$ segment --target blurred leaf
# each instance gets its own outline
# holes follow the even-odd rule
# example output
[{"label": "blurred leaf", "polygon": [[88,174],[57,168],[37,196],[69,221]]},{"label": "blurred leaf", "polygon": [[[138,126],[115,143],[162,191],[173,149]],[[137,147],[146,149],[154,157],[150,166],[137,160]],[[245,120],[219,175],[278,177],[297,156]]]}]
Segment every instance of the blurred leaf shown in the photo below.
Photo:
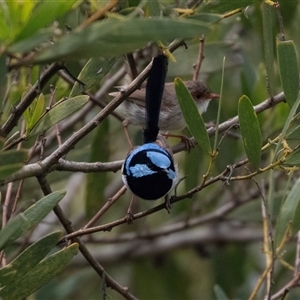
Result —
[{"label": "blurred leaf", "polygon": [[33,35],[28,38],[15,43],[7,48],[8,52],[16,53],[20,52],[22,53],[27,52],[40,45],[50,39],[50,38],[53,34],[53,29],[51,28],[45,28],[47,29],[42,29]]},{"label": "blurred leaf", "polygon": [[219,300],[229,300],[229,299],[223,290],[219,285],[215,285],[214,288],[214,292],[216,296],[216,299]]},{"label": "blurred leaf", "polygon": [[[86,214],[87,218],[91,218],[99,209],[103,205],[106,200],[104,194],[105,189],[107,185],[107,172],[99,172],[97,173],[88,173],[86,183],[86,193],[85,202]],[[97,129],[94,138],[91,148],[90,157],[89,161],[94,162],[98,161],[103,162],[109,161],[109,156],[110,152],[109,146],[111,137],[109,134],[109,122],[106,118]]]},{"label": "blurred leaf", "polygon": [[99,83],[102,79],[111,69],[115,62],[116,62],[117,58],[107,58],[97,57],[95,58],[91,58],[86,64],[81,71],[78,77],[78,79],[84,83],[86,85],[82,86],[79,82],[76,81],[73,87],[69,96],[70,97],[76,96],[78,94],[86,90],[87,90],[97,83]]},{"label": "blurred leaf", "polygon": [[297,56],[295,46],[293,41],[286,41],[282,42],[277,40],[277,48],[279,68],[281,81],[283,89],[287,102],[291,108],[296,100],[299,92],[299,72]]},{"label": "blurred leaf", "polygon": [[[189,286],[190,282],[189,277],[187,273],[187,269],[184,268],[172,253],[169,253],[168,257],[160,256],[157,261],[149,259],[146,259],[143,264],[136,262],[132,265],[133,270],[132,275],[132,284],[135,288],[137,294],[140,295],[140,299],[151,300],[174,299],[174,300],[185,299],[189,299],[187,286]],[[155,288],[147,288],[150,286],[155,286]]]},{"label": "blurred leaf", "polygon": [[37,225],[58,203],[65,195],[66,192],[62,191],[56,191],[44,197],[37,202],[22,213],[13,218],[9,220],[6,226],[0,232],[0,250],[1,250],[21,236],[24,233],[28,231]]},{"label": "blurred leaf", "polygon": [[[233,299],[232,294],[236,291],[236,287],[240,287],[247,279],[247,271],[246,263],[248,255],[247,250],[242,244],[236,244],[232,243],[234,244],[229,244],[220,251],[218,253],[214,253],[211,258],[213,263],[214,285],[220,285],[223,291],[228,295],[229,299]],[[228,272],[229,268],[231,270],[231,274],[232,275],[228,276]],[[245,299],[245,297],[241,297],[241,299]],[[221,299],[227,299],[225,298],[218,298]],[[214,289],[215,293],[217,291]],[[217,290],[220,292],[220,289]],[[238,299],[240,298],[236,297]]]},{"label": "blurred leaf", "polygon": [[[278,247],[282,241],[286,233],[288,233],[288,237],[292,237],[300,228],[300,220],[299,216],[300,212],[300,178],[295,183],[288,195],[286,199],[282,205],[279,215],[277,219],[275,235],[275,246]],[[291,226],[289,232],[287,230],[289,226]]]},{"label": "blurred leaf", "polygon": [[275,9],[269,5],[263,2],[262,7],[263,35],[264,54],[267,76],[267,83],[268,91],[270,95],[274,95],[275,91],[274,62],[274,46],[273,21],[272,14],[275,13]]},{"label": "blurred leaf", "polygon": [[[244,66],[244,62],[242,54],[239,50],[234,48],[234,44],[230,42],[217,42],[211,43],[205,41],[205,45],[204,52],[205,59],[203,61],[201,68],[201,73],[209,73],[220,72],[222,68],[222,62],[225,55],[226,57],[225,68],[227,69],[236,67],[240,66]],[[192,76],[192,71],[193,71],[191,67],[195,62],[199,49],[199,44],[190,42],[192,43],[188,43],[188,50],[183,47],[178,48],[174,54],[176,58],[177,62],[176,64],[171,63],[168,67],[168,78],[174,78],[178,76],[178,70],[180,70],[181,77],[186,80]]]},{"label": "blurred leaf", "polygon": [[201,115],[198,110],[196,105],[193,99],[188,90],[181,79],[177,77],[174,82],[175,82],[175,87],[176,93],[180,107],[188,128],[191,133],[194,137],[198,143],[206,152],[211,153],[212,150],[209,138],[206,129],[204,122]]},{"label": "blurred leaf", "polygon": [[70,0],[66,1],[40,1],[34,10],[30,18],[30,20],[22,29],[14,41],[19,41],[29,37],[39,29],[43,28],[48,25],[59,17],[63,15],[71,9],[74,4],[77,0]]},{"label": "blurred leaf", "polygon": [[19,149],[21,150],[9,150],[4,152],[0,152],[0,180],[4,179],[8,176],[12,174],[21,168],[22,168],[26,160],[27,156],[27,150],[23,149]]},{"label": "blurred leaf", "polygon": [[300,166],[300,151],[299,149],[289,155],[288,156],[282,165],[285,166]]},{"label": "blurred leaf", "polygon": [[44,95],[41,93],[24,112],[24,116],[26,123],[26,136],[29,133],[41,117],[44,109]]},{"label": "blurred leaf", "polygon": [[207,22],[213,24],[218,22],[222,20],[223,19],[222,15],[218,14],[206,13],[201,13],[197,14],[198,13],[187,16],[187,19],[199,20],[203,22]]},{"label": "blurred leaf", "polygon": [[160,16],[161,11],[160,6],[158,0],[147,0],[147,7],[149,10],[149,15],[152,16]]},{"label": "blurred leaf", "polygon": [[69,98],[59,103],[54,106],[47,112],[43,115],[33,128],[29,136],[33,136],[34,135],[42,132],[48,129],[62,120],[68,117],[78,110],[83,106],[89,101],[89,96],[84,95],[80,95],[75,97]]},{"label": "blurred leaf", "polygon": [[222,13],[234,10],[240,8],[245,8],[250,5],[261,2],[262,1],[256,0],[240,0],[238,1],[233,0],[229,1],[209,1],[207,5],[202,8],[201,6],[201,11],[213,12],[218,13]]},{"label": "blurred leaf", "polygon": [[166,40],[171,41],[176,38],[190,38],[208,32],[210,28],[208,23],[199,21],[182,19],[159,18],[154,17],[147,19],[124,19],[120,20],[112,19],[107,19],[93,24],[79,31],[74,32],[61,38],[57,43],[45,49],[36,55],[34,61],[39,63],[43,62],[47,62],[63,58],[66,59],[78,59],[84,57],[104,56],[109,57],[119,56],[145,46],[150,41]]},{"label": "blurred leaf", "polygon": [[251,102],[249,98],[244,95],[239,99],[238,112],[240,127],[241,132],[245,151],[250,162],[255,169],[258,169],[260,164],[261,155],[262,139],[260,127],[258,119]]},{"label": "blurred leaf", "polygon": [[5,16],[5,11],[3,7],[3,6],[0,5],[0,40],[2,41],[7,40],[10,36],[10,29],[8,25],[7,24],[7,20]]},{"label": "blurred leaf", "polygon": [[48,282],[65,268],[65,267],[78,251],[78,243],[74,243],[46,258],[39,263],[29,272],[24,276],[18,278],[10,285],[5,286],[4,288],[0,290],[0,296],[4,299],[10,299],[14,300],[23,299],[30,295]]},{"label": "blurred leaf", "polygon": [[42,238],[30,246],[20,254],[10,263],[6,266],[0,270],[0,286],[4,286],[8,284],[13,284],[15,280],[25,275],[37,265],[51,250],[55,246],[62,236],[62,231],[56,231]]},{"label": "blurred leaf", "polygon": [[286,139],[289,140],[300,140],[300,125],[297,126],[297,127],[293,129],[290,133],[287,134]]},{"label": "blurred leaf", "polygon": [[0,8],[1,12],[1,17],[5,24],[6,31],[10,34],[7,36],[3,35],[4,38],[8,38],[9,40],[13,40],[15,36],[19,31],[19,30],[23,28],[24,24],[26,24],[30,18],[31,13],[33,9],[37,2],[33,0],[29,0],[27,1],[5,1],[5,3],[1,3]]}]

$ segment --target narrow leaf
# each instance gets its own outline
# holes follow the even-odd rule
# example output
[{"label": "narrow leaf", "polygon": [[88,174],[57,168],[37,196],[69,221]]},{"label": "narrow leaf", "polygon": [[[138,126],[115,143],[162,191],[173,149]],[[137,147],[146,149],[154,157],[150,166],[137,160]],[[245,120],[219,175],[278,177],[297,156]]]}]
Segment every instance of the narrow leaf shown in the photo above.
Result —
[{"label": "narrow leaf", "polygon": [[0,291],[0,295],[1,299],[7,299],[20,300],[25,298],[40,288],[61,272],[74,256],[78,251],[78,245],[79,244],[75,243],[57,252],[43,260],[33,269],[28,273],[20,278],[16,280],[11,284],[6,286]]},{"label": "narrow leaf", "polygon": [[31,36],[26,39],[20,41],[16,43],[15,43],[8,47],[8,51],[16,53],[20,52],[22,53],[27,52],[40,45],[50,39],[50,38],[53,34],[53,29],[51,28],[48,28],[40,30],[38,32]]},{"label": "narrow leaf", "polygon": [[299,125],[292,130],[292,131],[287,134],[286,139],[289,140],[300,140],[300,125]]},{"label": "narrow leaf", "polygon": [[49,253],[51,249],[55,246],[62,236],[62,231],[56,231],[42,238],[33,244],[25,250],[19,255],[9,264],[0,270],[0,286],[4,286],[8,284],[13,284],[15,280],[25,275],[30,271]]},{"label": "narrow leaf", "polygon": [[78,77],[78,79],[84,83],[84,87],[78,82],[76,81],[73,87],[69,96],[69,97],[73,97],[86,90],[90,88],[97,83],[99,83],[104,76],[110,71],[115,62],[116,62],[117,58],[107,58],[98,57],[94,58],[91,58],[86,64],[81,71]]},{"label": "narrow leaf", "polygon": [[300,151],[299,149],[289,155],[288,156],[282,165],[285,166],[291,167],[296,166],[300,167]]},{"label": "narrow leaf", "polygon": [[231,11],[240,8],[245,8],[255,3],[262,2],[259,0],[242,0],[236,1],[232,0],[234,1],[207,1],[205,6],[203,2],[203,9],[201,4],[201,11],[208,12],[213,12],[222,13]]},{"label": "narrow leaf", "polygon": [[295,46],[293,41],[286,41],[282,42],[277,40],[277,49],[279,68],[280,76],[283,89],[287,102],[291,109],[297,98],[299,91],[299,72],[297,56]]},{"label": "narrow leaf", "polygon": [[[15,218],[10,219],[5,228],[0,231],[0,250],[1,250],[21,236],[24,233],[30,230],[38,224],[54,207],[54,206],[58,204],[60,200],[64,197],[65,193],[64,191],[56,191],[44,197],[37,202]],[[17,221],[13,221],[16,219],[17,217]]]},{"label": "narrow leaf", "polygon": [[273,31],[274,25],[272,24],[273,16],[272,14],[276,12],[275,11],[274,8],[269,5],[265,3],[262,4],[262,8],[263,14],[262,13],[263,33],[263,42],[265,62],[267,75],[267,82],[268,90],[270,95],[274,95],[275,88],[274,67],[274,36]]},{"label": "narrow leaf", "polygon": [[214,288],[214,292],[217,300],[229,300],[229,299],[222,288],[219,285],[215,285]]},{"label": "narrow leaf", "polygon": [[175,89],[178,100],[182,113],[187,124],[187,127],[198,143],[206,152],[211,153],[212,151],[210,141],[206,129],[204,122],[200,113],[199,112],[195,103],[187,88],[185,86],[183,82],[180,78],[175,78]]},{"label": "narrow leaf", "polygon": [[20,214],[15,217],[11,219],[10,220],[5,228],[0,231],[0,250],[2,250],[5,246],[7,244],[11,242],[12,241],[11,237],[17,234],[24,223],[25,220],[23,215],[21,214]]},{"label": "narrow leaf", "polygon": [[[275,235],[275,244],[277,248],[287,232],[289,237],[293,236],[300,228],[300,220],[299,216],[300,212],[300,179],[298,179],[292,188],[287,197],[281,208],[279,215],[277,219]],[[290,225],[290,231],[288,232],[286,231]]]},{"label": "narrow leaf", "polygon": [[245,151],[250,162],[255,169],[258,169],[259,167],[261,156],[262,139],[260,127],[258,119],[251,102],[247,96],[242,96],[239,100],[238,111],[240,127],[241,132]]},{"label": "narrow leaf", "polygon": [[90,97],[85,95],[81,95],[79,96],[73,97],[61,102],[53,107],[44,115],[41,118],[38,122],[34,127],[30,133],[30,136],[40,133],[48,129],[62,120],[68,117],[78,110],[88,102],[89,98]]},{"label": "narrow leaf", "polygon": [[85,28],[79,31],[74,32],[61,38],[57,43],[43,50],[33,58],[36,63],[47,62],[63,58],[66,59],[77,59],[85,57],[97,57],[101,56],[110,57],[119,56],[125,53],[131,52],[146,45],[150,41],[166,40],[171,41],[176,38],[191,38],[200,34],[210,31],[210,23],[194,20],[162,18],[160,16],[146,19],[131,19],[125,18],[121,20],[113,19],[107,19],[100,22],[96,22]]}]

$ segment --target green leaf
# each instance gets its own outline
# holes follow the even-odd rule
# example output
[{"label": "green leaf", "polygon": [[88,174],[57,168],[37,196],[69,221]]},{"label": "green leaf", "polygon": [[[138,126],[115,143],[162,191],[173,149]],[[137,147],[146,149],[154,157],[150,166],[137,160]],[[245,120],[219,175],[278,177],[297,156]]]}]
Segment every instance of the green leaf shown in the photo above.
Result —
[{"label": "green leaf", "polygon": [[223,16],[219,14],[205,13],[201,13],[197,14],[193,14],[188,16],[187,19],[199,20],[205,22],[207,22],[213,24],[218,22],[222,20],[223,18]]},{"label": "green leaf", "polygon": [[205,125],[201,115],[198,110],[196,105],[193,99],[188,90],[181,79],[177,77],[174,82],[175,82],[175,89],[178,100],[182,113],[187,124],[189,130],[203,150],[209,153],[213,152],[212,151],[210,142],[209,137],[207,133]]},{"label": "green leaf", "polygon": [[269,5],[265,3],[262,4],[262,8],[263,14],[262,13],[263,33],[263,39],[264,53],[265,61],[267,76],[267,82],[268,90],[270,95],[274,95],[275,89],[275,78],[274,73],[275,75],[274,66],[274,37],[273,30],[274,26],[272,21],[274,17],[271,15],[275,13],[275,9]]},{"label": "green leaf", "polygon": [[24,223],[25,221],[24,216],[21,214],[19,214],[19,215],[9,220],[9,221],[5,228],[0,231],[0,250],[2,250],[6,245],[7,244],[15,240],[10,237],[14,236],[18,231],[19,233],[20,229]]},{"label": "green leaf", "polygon": [[35,267],[51,250],[57,243],[63,235],[62,231],[56,231],[42,238],[30,246],[20,254],[9,264],[0,270],[0,286],[4,286],[9,284],[13,284],[15,280],[25,275]]},{"label": "green leaf", "polygon": [[107,58],[98,57],[94,58],[91,58],[86,64],[81,71],[78,77],[78,79],[84,83],[86,85],[82,86],[79,82],[76,81],[73,87],[69,96],[69,97],[73,97],[82,92],[89,89],[90,88],[97,83],[99,83],[102,79],[111,69],[115,62],[116,62],[117,58]]},{"label": "green leaf", "polygon": [[218,285],[215,285],[214,288],[214,292],[216,296],[216,299],[219,300],[229,300],[229,299],[222,288]]},{"label": "green leaf", "polygon": [[83,106],[89,101],[89,96],[84,95],[80,95],[75,97],[69,98],[57,104],[51,108],[48,112],[44,114],[33,128],[31,132],[30,131],[30,136],[32,136],[40,133],[48,129],[62,120],[68,117],[78,110]]},{"label": "green leaf", "polygon": [[230,1],[207,1],[208,5],[204,6],[204,7],[201,11],[211,12],[222,13],[234,10],[240,8],[244,8],[251,5],[262,1],[258,0],[243,0],[235,1],[237,0],[232,0]]},{"label": "green leaf", "polygon": [[[88,173],[86,183],[86,195],[85,199],[86,217],[90,218],[98,211],[100,207],[105,201],[104,192],[107,185],[107,172],[98,172],[96,173]],[[109,161],[109,144],[111,137],[109,133],[109,122],[107,118],[98,127],[96,132],[94,138],[91,148],[90,157],[89,162],[101,161]]]},{"label": "green leaf", "polygon": [[36,1],[32,0],[29,0],[25,2],[21,1],[9,1],[1,2],[0,9],[4,11],[3,12],[1,18],[5,20],[5,27],[9,33],[8,39],[13,40],[15,36],[24,26],[30,19],[30,16],[35,5],[36,5]]},{"label": "green leaf", "polygon": [[9,150],[4,152],[0,152],[0,180],[4,179],[21,168],[22,168],[26,160],[27,156],[27,150],[23,149],[19,149],[21,150]]},{"label": "green leaf", "polygon": [[300,140],[300,125],[297,126],[297,127],[292,130],[292,131],[287,134],[286,139],[289,140]]},{"label": "green leaf", "polygon": [[[282,206],[279,215],[277,219],[275,235],[275,244],[277,248],[282,241],[282,240],[287,233],[289,237],[292,237],[300,228],[300,220],[299,216],[300,212],[300,179],[298,179],[292,188]],[[291,229],[287,232],[289,225]]]},{"label": "green leaf", "polygon": [[299,92],[299,72],[297,56],[295,46],[293,41],[277,41],[277,49],[279,68],[280,76],[283,89],[287,102],[290,107],[291,108],[296,100]]},{"label": "green leaf", "polygon": [[251,102],[249,98],[244,95],[239,99],[238,112],[240,127],[241,132],[245,151],[250,162],[255,169],[258,169],[259,167],[261,156],[262,139],[260,127],[258,119]]},{"label": "green leaf", "polygon": [[296,166],[300,166],[300,151],[299,149],[294,152],[293,152],[289,155],[288,156],[282,165],[285,166],[291,167]]},{"label": "green leaf", "polygon": [[22,53],[27,52],[40,45],[50,39],[50,38],[53,34],[53,29],[51,28],[45,28],[47,29],[42,29],[38,31],[38,32],[31,36],[26,39],[17,42],[8,47],[8,52],[16,53],[20,52]]},{"label": "green leaf", "polygon": [[10,219],[5,228],[0,231],[0,250],[1,250],[21,236],[26,232],[30,230],[38,224],[43,218],[47,216],[50,211],[54,208],[65,195],[66,191],[56,191],[44,197],[37,202],[15,218]]},{"label": "green leaf", "polygon": [[113,19],[107,19],[93,24],[79,31],[74,32],[61,38],[57,43],[43,50],[33,58],[35,62],[39,63],[52,61],[63,58],[66,59],[78,59],[84,57],[97,57],[101,56],[110,57],[119,56],[145,46],[148,42],[153,41],[164,40],[171,41],[176,38],[191,38],[207,32],[210,30],[209,23],[193,20],[162,18],[155,17],[147,19],[131,19],[125,18],[121,20]]},{"label": "green leaf", "polygon": [[18,35],[15,40],[17,41],[22,40],[29,37],[39,29],[43,28],[58,18],[58,17],[63,15],[71,9],[74,4],[77,0],[70,0],[66,1],[40,1],[34,10],[28,22],[22,29]]},{"label": "green leaf", "polygon": [[15,280],[12,284],[4,287],[0,292],[0,298],[8,300],[20,300],[25,298],[40,288],[61,272],[74,256],[78,251],[78,245],[79,244],[75,243],[57,252],[41,261],[39,264],[24,276]]},{"label": "green leaf", "polygon": [[28,135],[28,134],[32,129],[41,117],[44,109],[44,95],[41,93],[38,98],[35,99],[30,106],[26,109],[24,113],[24,117],[26,122],[26,135]]},{"label": "green leaf", "polygon": [[147,0],[146,5],[146,6],[149,10],[149,15],[152,16],[159,16],[161,12],[160,6],[158,0]]}]

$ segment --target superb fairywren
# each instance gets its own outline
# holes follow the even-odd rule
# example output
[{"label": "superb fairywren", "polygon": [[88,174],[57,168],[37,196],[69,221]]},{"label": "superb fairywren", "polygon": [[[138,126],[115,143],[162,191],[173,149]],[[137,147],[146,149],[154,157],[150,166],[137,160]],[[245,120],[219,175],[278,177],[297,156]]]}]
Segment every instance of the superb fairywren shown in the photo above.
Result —
[{"label": "superb fairywren", "polygon": [[150,200],[156,200],[166,195],[174,186],[177,181],[177,172],[174,164],[172,151],[166,139],[162,135],[158,134],[159,130],[158,126],[159,122],[160,109],[164,86],[165,79],[167,68],[167,58],[163,55],[158,55],[153,61],[146,87],[146,107],[144,123],[146,126],[143,133],[144,144],[131,151],[125,160],[122,170],[122,178],[125,185],[135,195],[143,199]]},{"label": "superb fairywren", "polygon": [[[163,92],[158,125],[162,131],[167,131],[180,130],[186,127],[186,123],[180,108],[175,91],[175,87],[173,82],[165,83]],[[144,126],[146,111],[145,112],[146,100],[145,102],[146,94],[146,90],[144,86],[131,94],[125,101],[122,106],[125,112],[126,118],[123,122],[125,133],[128,143],[132,146],[127,128],[130,124]],[[211,92],[204,83],[200,81],[191,80],[184,82],[201,114],[206,111],[210,101],[215,98],[219,98],[219,95]],[[170,136],[180,137],[185,144],[188,151],[194,146],[187,137],[180,135],[167,135]],[[116,96],[118,92],[114,93],[110,93],[111,96]]]},{"label": "superb fairywren", "polygon": [[[169,131],[180,130],[186,127],[186,123],[183,116],[176,96],[175,87],[173,81],[165,84],[163,93],[158,126],[159,126],[161,131]],[[145,118],[145,96],[146,92],[144,86],[131,94],[125,101],[123,106],[125,110],[126,119],[123,122],[123,126],[126,127],[131,124],[143,126]],[[219,95],[211,92],[203,82],[199,81],[190,80],[184,82],[197,106],[200,113],[206,112],[210,101],[215,98],[219,98]],[[115,95],[118,93],[112,93],[109,95]]]}]

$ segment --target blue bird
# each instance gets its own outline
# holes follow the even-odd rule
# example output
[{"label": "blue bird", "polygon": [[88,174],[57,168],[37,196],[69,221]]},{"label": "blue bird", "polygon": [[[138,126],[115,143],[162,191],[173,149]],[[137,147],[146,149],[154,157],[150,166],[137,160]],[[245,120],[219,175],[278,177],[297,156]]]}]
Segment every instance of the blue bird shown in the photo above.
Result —
[{"label": "blue bird", "polygon": [[[136,148],[129,154],[125,160],[122,171],[122,179],[127,188],[135,195],[146,200],[155,200],[167,195],[169,191],[173,188],[177,181],[177,173],[171,149],[167,141],[159,132],[158,122],[167,69],[167,57],[163,55],[158,55],[153,60],[152,67],[150,71],[146,87],[146,113],[145,128],[143,132],[143,138],[144,144]],[[169,209],[167,202],[166,197],[166,205]]]}]

